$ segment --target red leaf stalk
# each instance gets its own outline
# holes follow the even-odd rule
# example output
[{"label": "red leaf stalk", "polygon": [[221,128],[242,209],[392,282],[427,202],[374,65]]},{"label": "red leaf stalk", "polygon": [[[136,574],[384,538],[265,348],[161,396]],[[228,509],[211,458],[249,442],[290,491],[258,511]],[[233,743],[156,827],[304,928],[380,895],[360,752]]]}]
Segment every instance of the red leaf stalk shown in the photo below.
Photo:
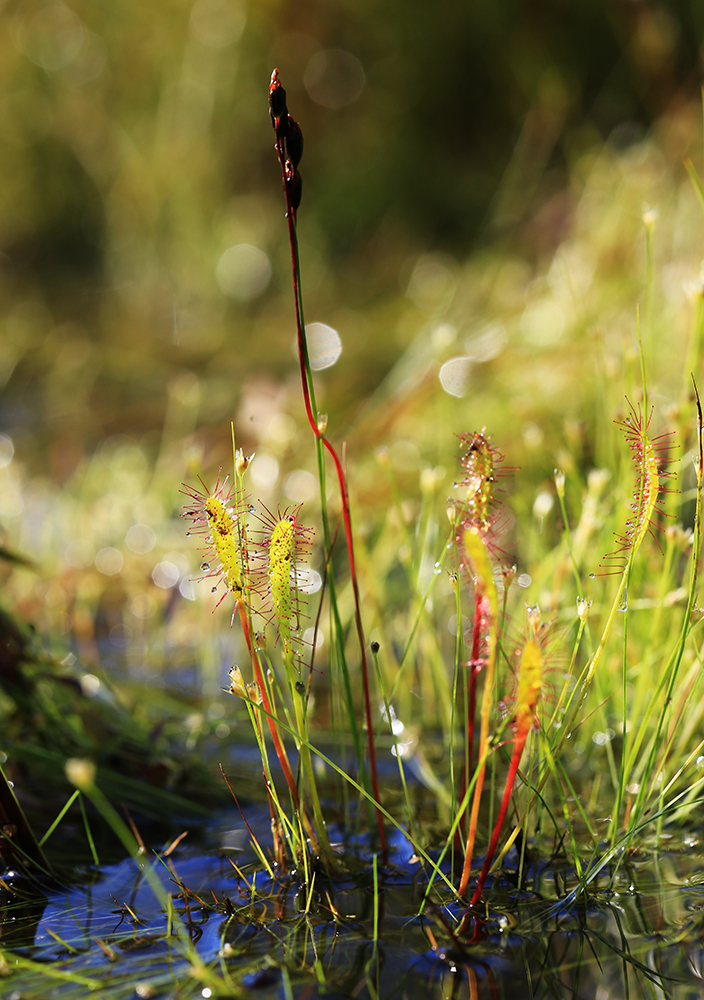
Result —
[{"label": "red leaf stalk", "polygon": [[245,605],[243,601],[238,601],[237,606],[243,631],[253,667],[255,679],[259,687],[262,701],[262,706],[266,714],[274,748],[287,783],[296,812],[302,815],[303,824],[314,852],[318,853],[318,844],[316,835],[304,810],[301,810],[300,801],[296,784],[285,749],[282,743],[274,718],[273,708],[269,700],[265,683],[256,649],[252,641]]},{"label": "red leaf stalk", "polygon": [[[518,684],[517,709],[514,727],[514,747],[500,808],[477,884],[469,906],[474,906],[481,897],[487,876],[493,861],[497,845],[510,801],[520,761],[532,724],[537,703],[540,696],[542,679],[542,659],[540,647],[535,639],[531,639],[526,642],[521,658],[520,671]],[[537,621],[535,627],[537,631]]]},{"label": "red leaf stalk", "polygon": [[[465,762],[462,771],[459,801],[463,801],[472,772],[474,736],[475,730],[477,678],[481,665],[480,653],[482,632],[482,597],[478,590],[475,594],[475,602],[471,656],[467,665],[468,669],[467,682],[467,706]],[[461,826],[463,830],[465,825],[463,820]]]}]

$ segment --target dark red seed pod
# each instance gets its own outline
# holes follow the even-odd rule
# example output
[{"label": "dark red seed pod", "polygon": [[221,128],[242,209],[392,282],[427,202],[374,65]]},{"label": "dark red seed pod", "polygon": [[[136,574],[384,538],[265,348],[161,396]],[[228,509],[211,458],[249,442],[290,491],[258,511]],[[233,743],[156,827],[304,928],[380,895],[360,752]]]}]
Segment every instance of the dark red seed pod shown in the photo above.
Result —
[{"label": "dark red seed pod", "polygon": [[289,114],[287,120],[286,147],[286,151],[287,157],[296,169],[299,165],[303,152],[303,136],[299,124]]},{"label": "dark red seed pod", "polygon": [[273,125],[277,132],[277,138],[282,138],[278,134],[278,129],[282,119],[286,120],[287,114],[286,93],[278,78],[278,69],[274,69],[271,78],[269,89],[269,107]]},{"label": "dark red seed pod", "polygon": [[287,112],[283,116],[274,120],[274,125],[277,141],[277,143],[283,143],[287,136],[290,118]]},{"label": "dark red seed pod", "polygon": [[295,168],[287,182],[290,204],[294,214],[300,205],[302,190],[302,179],[299,171]]}]

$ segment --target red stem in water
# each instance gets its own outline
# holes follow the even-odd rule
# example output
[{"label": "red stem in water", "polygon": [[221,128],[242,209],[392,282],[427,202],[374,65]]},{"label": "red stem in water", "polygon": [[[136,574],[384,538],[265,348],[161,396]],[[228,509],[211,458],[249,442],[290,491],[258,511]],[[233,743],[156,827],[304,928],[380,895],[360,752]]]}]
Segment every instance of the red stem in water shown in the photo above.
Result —
[{"label": "red stem in water", "polygon": [[521,757],[530,728],[530,723],[515,735],[514,748],[508,772],[501,805],[493,831],[486,855],[470,905],[474,906],[480,899],[488,873],[492,863],[503,824],[508,808]]},{"label": "red stem in water", "polygon": [[462,801],[465,795],[472,771],[473,755],[473,747],[475,728],[477,679],[481,664],[479,656],[481,639],[481,627],[482,623],[481,604],[482,599],[479,593],[475,593],[475,602],[471,656],[468,665],[469,670],[467,681],[468,700],[467,705],[467,735],[464,766],[462,772],[460,799]]},{"label": "red stem in water", "polygon": [[[268,698],[267,690],[256,650],[251,640],[251,635],[244,602],[238,601],[238,608],[243,631],[253,667],[255,678],[260,690],[262,701],[262,706],[267,715],[267,719],[275,750],[292,798],[296,811],[300,812],[300,801],[295,780],[275,722],[272,706]],[[317,850],[317,841],[304,814],[303,819],[306,830],[311,839]]]}]

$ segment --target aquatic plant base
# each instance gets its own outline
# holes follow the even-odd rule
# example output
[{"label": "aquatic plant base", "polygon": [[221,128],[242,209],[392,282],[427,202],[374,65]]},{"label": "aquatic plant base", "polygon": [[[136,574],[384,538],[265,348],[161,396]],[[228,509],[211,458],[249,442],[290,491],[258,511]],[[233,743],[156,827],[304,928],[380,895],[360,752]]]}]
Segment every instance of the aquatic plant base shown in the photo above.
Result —
[{"label": "aquatic plant base", "polygon": [[[576,873],[565,865],[548,860],[526,864],[521,891],[517,886],[517,858],[508,857],[500,876],[487,888],[488,915],[481,940],[468,945],[455,936],[462,908],[440,888],[423,908],[427,878],[399,833],[392,839],[389,862],[384,868],[360,847],[353,851],[334,836],[340,872],[331,880],[321,870],[307,883],[294,873],[273,881],[256,861],[243,827],[221,827],[219,837],[224,849],[200,854],[179,846],[169,857],[148,861],[172,902],[170,913],[158,900],[143,871],[132,859],[94,871],[87,881],[22,903],[15,900],[6,908],[3,932],[9,934],[2,1000],[30,1000],[34,998],[227,997],[253,992],[260,997],[405,997],[410,1000],[469,995],[473,998],[572,998],[663,997],[680,1000],[701,996],[704,968],[702,851],[684,837],[665,851],[635,854],[622,860],[615,875],[605,868],[575,901]],[[263,831],[268,818],[262,812],[250,821]]]}]

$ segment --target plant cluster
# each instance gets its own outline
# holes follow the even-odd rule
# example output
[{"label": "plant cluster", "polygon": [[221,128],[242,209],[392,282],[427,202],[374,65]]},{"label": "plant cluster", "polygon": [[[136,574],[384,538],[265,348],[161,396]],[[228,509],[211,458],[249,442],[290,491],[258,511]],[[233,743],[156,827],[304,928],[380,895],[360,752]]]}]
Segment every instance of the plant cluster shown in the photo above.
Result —
[{"label": "plant cluster", "polygon": [[[246,681],[239,666],[233,667],[230,691],[245,700],[261,753],[274,831],[274,860],[282,873],[291,859],[297,865],[321,862],[334,869],[334,860],[317,784],[313,755],[336,771],[357,794],[362,814],[370,805],[376,814],[378,846],[383,861],[388,861],[385,825],[399,828],[428,867],[431,884],[438,877],[455,887],[458,899],[470,903],[460,930],[466,936],[466,919],[475,920],[514,794],[515,822],[501,857],[520,836],[522,868],[530,830],[552,826],[555,844],[570,844],[580,892],[647,824],[692,811],[702,784],[694,768],[704,741],[684,750],[676,723],[691,702],[692,683],[673,718],[673,693],[697,614],[701,486],[701,413],[695,384],[698,447],[693,540],[685,611],[670,654],[659,653],[664,665],[654,697],[644,704],[640,688],[634,715],[628,688],[634,649],[628,642],[629,600],[641,548],[648,535],[662,534],[668,513],[665,483],[674,445],[670,432],[653,437],[640,332],[641,400],[618,421],[635,467],[636,481],[625,526],[615,531],[616,549],[603,557],[598,573],[602,582],[615,573],[619,581],[595,636],[588,624],[592,605],[583,571],[576,557],[565,501],[565,474],[556,471],[553,486],[561,507],[566,555],[577,589],[575,624],[568,665],[558,682],[548,681],[551,658],[545,638],[553,631],[536,606],[526,607],[527,625],[519,639],[512,637],[508,607],[517,570],[505,553],[506,513],[498,501],[498,481],[509,472],[485,429],[462,435],[460,462],[463,474],[447,507],[451,527],[413,625],[416,630],[444,564],[455,600],[456,641],[452,684],[445,693],[450,708],[448,734],[450,781],[441,794],[450,803],[449,830],[439,860],[432,860],[414,825],[396,713],[393,706],[401,674],[386,676],[379,664],[380,642],[371,642],[382,721],[389,727],[405,799],[406,823],[390,814],[380,794],[375,757],[375,726],[347,482],[341,461],[327,434],[327,418],[318,412],[304,324],[296,228],[302,185],[299,168],[303,147],[301,128],[289,113],[276,69],[268,93],[282,176],[291,249],[298,353],[305,410],[317,449],[328,613],[340,685],[337,692],[356,750],[360,781],[313,745],[309,719],[312,702],[314,641],[308,649],[301,643],[301,554],[309,537],[300,524],[301,508],[258,514],[245,495],[243,478],[249,462],[236,450],[233,491],[218,479],[214,491],[186,489],[191,501],[184,512],[206,537],[210,553],[201,568],[232,594],[252,666],[252,681]],[[624,623],[622,718],[618,757],[610,746],[610,774],[614,791],[606,853],[603,838],[572,786],[568,757],[587,712],[593,683],[599,680],[605,650],[620,612]],[[349,649],[341,622],[333,549],[335,537],[327,504],[326,456],[332,459],[345,538],[360,662],[366,748],[356,721],[359,705],[350,682]],[[269,735],[287,785],[291,813],[279,796],[269,762],[265,732]],[[490,834],[476,882],[471,885],[481,813],[489,820]],[[282,670],[279,678],[265,634],[267,621],[275,626]],[[505,777],[497,812],[484,784],[489,768],[492,788]],[[301,761],[296,778],[284,745],[291,734]],[[457,873],[453,859],[448,881],[442,859],[458,850],[464,859]],[[671,566],[679,535],[665,531],[666,558]],[[577,844],[582,824],[592,846],[587,858]],[[264,627],[254,625],[254,611],[265,619]],[[252,534],[252,518],[260,524],[257,541]],[[321,597],[313,637],[324,610]],[[588,711],[604,712],[604,700]]]},{"label": "plant cluster", "polygon": [[[44,846],[61,824],[79,818],[96,868],[101,864],[85,800],[101,814],[130,856],[138,882],[129,903],[119,902],[120,919],[133,924],[130,946],[144,945],[134,902],[144,874],[168,927],[158,933],[210,996],[241,988],[228,969],[235,942],[250,974],[248,934],[292,932],[278,966],[287,997],[293,968],[324,985],[336,947],[319,943],[330,927],[347,934],[361,911],[366,952],[356,978],[378,996],[384,893],[397,876],[413,884],[414,926],[436,965],[452,972],[462,963],[475,989],[483,952],[474,945],[504,930],[505,911],[530,925],[521,901],[530,892],[546,924],[586,913],[586,902],[621,885],[638,853],[689,827],[701,808],[704,758],[699,589],[702,476],[702,414],[696,384],[704,342],[704,285],[696,284],[685,377],[677,370],[676,404],[667,409],[646,375],[656,346],[653,212],[645,211],[645,316],[624,320],[626,350],[594,340],[606,374],[589,425],[562,425],[573,450],[550,446],[551,416],[539,428],[525,402],[532,375],[525,358],[501,371],[510,383],[503,425],[485,393],[487,427],[461,435],[457,481],[447,487],[451,433],[433,465],[413,444],[429,417],[422,395],[427,358],[420,345],[404,359],[422,403],[403,416],[405,437],[355,462],[348,480],[346,453],[330,441],[327,416],[319,411],[303,310],[297,235],[303,141],[275,71],[268,91],[290,241],[301,392],[318,476],[319,501],[264,499],[253,481],[254,460],[232,441],[234,477],[196,478],[201,457],[190,453],[183,514],[198,549],[202,587],[231,612],[233,628],[218,648],[230,667],[226,710],[215,658],[202,669],[212,703],[197,709],[187,697],[142,709],[132,683],[108,683],[97,664],[90,673],[41,649],[7,618],[1,706],[10,740],[37,729],[36,756],[60,763],[75,791],[39,842],[4,776],[0,785],[3,859],[48,877]],[[118,768],[163,781],[163,806],[179,810],[181,762],[172,748],[180,740],[189,753],[227,747],[240,720],[248,718],[261,765],[266,821],[257,825],[245,803],[241,812],[255,861],[233,865],[232,893],[206,894],[171,862],[176,840],[151,868],[133,822],[124,823],[108,799],[147,809],[158,797],[150,786],[132,801]],[[99,491],[87,476],[85,510],[81,540],[98,553],[82,574],[66,572],[30,599],[50,618],[71,610],[79,655],[100,657],[110,588],[97,574],[127,590],[133,615],[159,608],[164,663],[175,631],[186,635],[205,661],[205,602],[182,615],[194,581],[170,536],[153,567],[147,510],[158,490],[172,489],[162,463],[154,493],[142,492],[137,449],[124,445],[112,474],[124,501],[109,512],[121,525],[129,490],[139,493],[139,525],[125,521],[129,558],[102,537]],[[564,303],[578,269],[577,237],[551,267],[550,294]],[[470,347],[477,355],[446,360],[448,330],[440,326],[432,334],[441,364],[490,365],[498,334]],[[494,437],[513,456],[517,414],[539,471],[508,470]],[[208,918],[224,918],[218,958],[223,974],[200,958],[196,946]],[[403,409],[405,390],[396,388],[374,404],[374,435]],[[239,807],[245,769],[230,761],[222,768]],[[549,294],[541,285],[522,316],[549,315]],[[545,350],[546,363],[575,365],[573,344]],[[126,940],[115,932],[99,945],[111,963]],[[28,566],[20,567],[11,582],[29,603]],[[556,871],[553,895],[543,894],[542,859]],[[31,758],[11,744],[13,775]],[[431,426],[435,438],[449,411],[438,405]],[[153,720],[158,708],[180,720],[165,727]],[[605,242],[604,260],[614,255],[605,226],[593,238]],[[700,177],[689,165],[695,196],[704,208]],[[111,761],[104,734],[119,731]],[[124,623],[110,620],[108,634],[120,638]],[[345,913],[346,892],[362,898]],[[28,959],[17,967],[41,975]]]}]

